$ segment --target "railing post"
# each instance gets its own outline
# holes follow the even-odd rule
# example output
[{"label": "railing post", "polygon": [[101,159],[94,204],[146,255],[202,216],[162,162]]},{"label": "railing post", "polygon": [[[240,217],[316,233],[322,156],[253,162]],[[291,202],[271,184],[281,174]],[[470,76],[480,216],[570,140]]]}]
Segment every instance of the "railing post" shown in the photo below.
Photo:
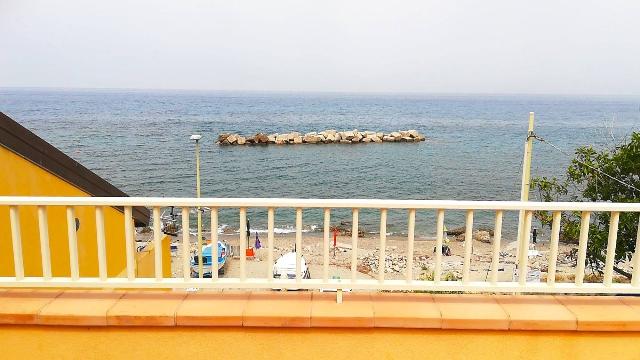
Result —
[{"label": "railing post", "polygon": [[578,255],[576,269],[575,280],[575,284],[579,286],[583,284],[584,277],[587,248],[588,242],[588,238],[590,222],[590,218],[591,212],[586,211],[581,213],[581,221],[579,241]]},{"label": "railing post", "polygon": [[70,258],[70,267],[71,279],[75,281],[79,279],[79,270],[78,255],[77,238],[76,229],[75,212],[73,206],[67,206],[66,209],[67,221],[68,239],[68,243]]},{"label": "railing post", "polygon": [[552,216],[552,224],[550,244],[549,259],[547,275],[547,281],[548,285],[553,287],[555,284],[555,280],[557,261],[559,241],[559,237],[561,224],[561,212],[555,211]]},{"label": "railing post", "polygon": [[51,264],[50,249],[48,228],[47,209],[43,206],[38,206],[37,210],[38,214],[39,234],[40,241],[42,262],[43,278],[46,280],[50,280],[52,276],[51,269]]},{"label": "railing post", "polygon": [[153,218],[154,240],[154,253],[155,257],[154,268],[156,281],[162,281],[163,277],[162,250],[161,219],[160,218],[160,208],[156,206],[157,207],[153,207]]},{"label": "railing post", "polygon": [[190,209],[187,207],[182,207],[181,211],[182,229],[182,258],[183,278],[186,282],[191,280],[191,258],[190,235],[190,223],[189,215]]},{"label": "railing post", "polygon": [[441,281],[441,277],[442,269],[441,271],[442,263],[442,252],[444,233],[444,219],[445,213],[443,209],[437,209],[437,224],[436,228],[437,233],[436,235],[435,258],[435,262],[433,279],[436,284]]},{"label": "railing post", "polygon": [[273,282],[274,253],[274,227],[275,209],[271,207],[268,210],[268,242],[267,247],[268,245],[267,264],[267,278],[269,282]]},{"label": "railing post", "polygon": [[16,280],[24,280],[24,271],[23,260],[22,247],[21,232],[20,223],[19,210],[17,206],[10,206],[10,215],[11,229],[12,239],[13,253],[15,276]]},{"label": "railing post", "polygon": [[639,221],[637,231],[636,241],[634,254],[632,258],[632,278],[631,282],[632,286],[636,287],[640,287],[640,218]]},{"label": "railing post", "polygon": [[518,281],[521,287],[525,286],[527,282],[528,268],[529,235],[532,224],[532,218],[533,214],[532,211],[525,211],[524,220],[524,226],[522,230],[522,234],[519,245],[518,277]]},{"label": "railing post", "polygon": [[378,271],[378,280],[381,284],[384,282],[386,266],[386,243],[387,213],[387,209],[383,208],[384,209],[380,209],[380,243],[379,247],[380,249]]},{"label": "railing post", "polygon": [[351,279],[354,284],[357,280],[357,262],[358,244],[359,228],[358,230],[359,214],[359,208],[352,208],[352,239],[351,274]]},{"label": "railing post", "polygon": [[296,246],[295,244],[296,252],[296,282],[301,282],[302,278],[301,270],[302,252],[302,208],[296,208],[296,240],[295,238]]},{"label": "railing post", "polygon": [[104,207],[100,206],[95,206],[96,225],[97,245],[99,276],[101,281],[107,281],[107,266],[106,251],[105,236],[104,213]]},{"label": "railing post", "polygon": [[323,282],[327,284],[329,277],[329,263],[330,265],[329,256],[330,246],[329,242],[330,230],[330,209],[325,207],[324,212],[324,222],[323,245]]},{"label": "railing post", "polygon": [[470,272],[470,261],[472,252],[473,244],[473,217],[474,215],[473,210],[467,210],[466,215],[465,243],[464,244],[464,256],[463,273],[462,282],[465,283],[469,282]]},{"label": "railing post", "polygon": [[211,275],[212,281],[218,280],[218,268],[219,264],[218,261],[219,257],[218,240],[218,209],[215,207],[211,207],[210,215],[211,219],[211,252],[212,256],[211,269]]},{"label": "railing post", "polygon": [[247,223],[246,225],[247,219],[246,208],[239,208],[240,233],[240,242],[239,246],[240,252],[240,281],[244,282],[246,279],[246,263],[247,237]]},{"label": "railing post", "polygon": [[497,210],[496,213],[495,218],[494,235],[492,251],[492,256],[491,273],[490,280],[493,285],[497,284],[498,280],[498,274],[500,254],[501,238],[503,215],[503,210]]},{"label": "railing post", "polygon": [[132,215],[132,206],[124,206],[124,222],[125,240],[125,244],[127,264],[127,277],[129,281],[133,281],[135,278],[135,252],[134,231]]},{"label": "railing post", "polygon": [[407,282],[413,282],[413,274],[414,252],[415,226],[416,209],[409,209],[408,214],[408,240],[406,270],[407,271],[406,278]]},{"label": "railing post", "polygon": [[604,279],[604,286],[611,286],[612,283],[613,271],[615,260],[616,245],[619,220],[620,212],[612,212],[611,214],[609,227],[608,240],[606,260],[605,264]]}]

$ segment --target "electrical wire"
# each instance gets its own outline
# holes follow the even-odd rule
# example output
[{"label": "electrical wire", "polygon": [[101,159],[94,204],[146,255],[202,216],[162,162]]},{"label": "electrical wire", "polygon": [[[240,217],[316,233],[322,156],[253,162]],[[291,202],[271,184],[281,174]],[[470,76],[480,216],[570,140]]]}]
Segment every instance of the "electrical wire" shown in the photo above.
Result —
[{"label": "electrical wire", "polygon": [[[639,189],[632,185],[614,177],[595,167],[576,159],[572,159],[575,161],[582,165],[583,165],[621,184],[622,185],[640,193],[640,189]],[[550,146],[564,155],[568,157],[574,157],[572,155],[545,139],[535,134],[530,134],[529,136],[537,140]]]}]

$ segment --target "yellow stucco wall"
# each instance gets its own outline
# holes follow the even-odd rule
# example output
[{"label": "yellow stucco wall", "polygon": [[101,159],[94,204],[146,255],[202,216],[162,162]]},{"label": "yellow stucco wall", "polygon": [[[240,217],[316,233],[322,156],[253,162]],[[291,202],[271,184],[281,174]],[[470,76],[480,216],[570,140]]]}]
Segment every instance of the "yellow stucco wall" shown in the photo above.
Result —
[{"label": "yellow stucco wall", "polygon": [[4,359],[46,358],[69,359],[247,359],[309,360],[314,359],[488,359],[492,360],[503,359],[638,359],[640,355],[640,335],[633,332],[600,332],[494,331],[393,329],[332,329],[257,328],[121,327],[0,326],[0,346],[3,350]]},{"label": "yellow stucco wall", "polygon": [[[145,249],[136,254],[136,278],[150,278],[155,277],[155,249],[153,244],[149,244]],[[163,273],[165,277],[169,277],[171,274],[171,263],[170,248],[171,238],[168,236],[164,236],[162,240],[162,255]],[[127,274],[122,274],[123,278]]]},{"label": "yellow stucco wall", "polygon": [[[88,196],[90,195],[0,145],[0,196],[12,195],[33,196]],[[95,207],[75,207],[75,213],[81,224],[77,233],[80,276],[98,276],[98,270],[95,213]],[[70,276],[66,213],[64,207],[47,207],[52,271],[53,276]],[[109,276],[116,276],[122,273],[126,266],[126,257],[123,213],[114,208],[106,207],[104,211],[107,261],[108,272]],[[37,211],[35,206],[21,206],[19,210],[21,225],[24,268],[26,276],[41,276],[42,270]],[[8,207],[0,205],[0,276],[14,276],[13,251]]]}]

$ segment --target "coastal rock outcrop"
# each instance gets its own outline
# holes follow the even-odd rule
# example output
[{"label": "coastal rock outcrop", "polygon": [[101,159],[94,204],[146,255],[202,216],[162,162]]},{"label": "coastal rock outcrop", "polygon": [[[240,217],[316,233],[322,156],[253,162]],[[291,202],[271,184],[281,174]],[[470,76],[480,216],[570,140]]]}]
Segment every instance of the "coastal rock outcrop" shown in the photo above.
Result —
[{"label": "coastal rock outcrop", "polygon": [[427,138],[416,130],[407,130],[395,131],[388,133],[377,131],[360,131],[356,129],[345,131],[339,131],[331,129],[318,132],[310,132],[303,134],[299,132],[291,132],[282,134],[276,133],[269,134],[265,133],[258,133],[252,136],[245,136],[233,133],[223,133],[219,134],[216,143],[220,145],[254,145],[258,144],[262,145],[275,144],[279,145],[290,144],[347,144],[370,143],[397,142],[418,142],[425,141]]}]

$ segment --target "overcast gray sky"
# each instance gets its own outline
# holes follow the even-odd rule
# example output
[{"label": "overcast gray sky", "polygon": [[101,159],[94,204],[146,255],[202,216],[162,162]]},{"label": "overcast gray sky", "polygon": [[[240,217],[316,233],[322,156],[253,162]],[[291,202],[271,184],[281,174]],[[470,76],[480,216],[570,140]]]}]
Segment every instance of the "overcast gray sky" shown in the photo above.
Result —
[{"label": "overcast gray sky", "polygon": [[640,95],[640,1],[539,0],[535,1],[491,0],[477,1],[282,1],[278,0],[232,1],[74,1],[0,0],[0,86],[244,90],[380,92],[481,93],[626,94]]}]

